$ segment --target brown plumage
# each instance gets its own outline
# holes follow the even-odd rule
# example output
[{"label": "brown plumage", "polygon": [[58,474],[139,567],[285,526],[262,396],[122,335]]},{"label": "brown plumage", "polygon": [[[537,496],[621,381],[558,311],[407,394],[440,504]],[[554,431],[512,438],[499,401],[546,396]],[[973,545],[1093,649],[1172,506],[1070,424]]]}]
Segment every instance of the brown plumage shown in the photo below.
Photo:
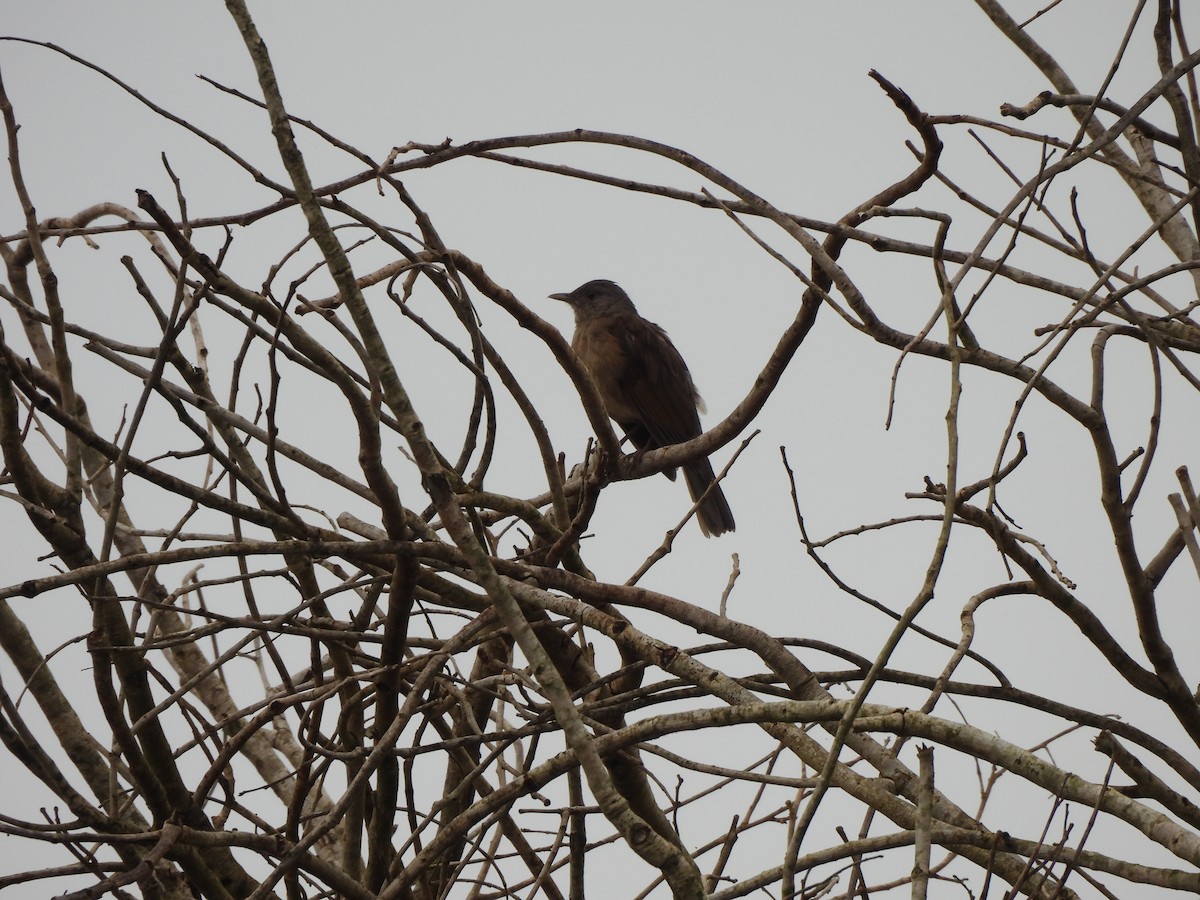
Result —
[{"label": "brown plumage", "polygon": [[[626,293],[612,281],[593,280],[569,293],[549,295],[570,305],[575,313],[575,329],[572,341],[573,352],[593,376],[608,412],[639,451],[655,449],[686,441],[702,433],[698,412],[705,408],[683,359],[661,327],[641,317]],[[702,532],[708,537],[735,530],[734,518],[719,484],[696,510]],[[692,500],[700,498],[714,481],[714,472],[707,458],[698,459],[682,466]],[[675,471],[670,469],[665,473],[674,481]]]}]

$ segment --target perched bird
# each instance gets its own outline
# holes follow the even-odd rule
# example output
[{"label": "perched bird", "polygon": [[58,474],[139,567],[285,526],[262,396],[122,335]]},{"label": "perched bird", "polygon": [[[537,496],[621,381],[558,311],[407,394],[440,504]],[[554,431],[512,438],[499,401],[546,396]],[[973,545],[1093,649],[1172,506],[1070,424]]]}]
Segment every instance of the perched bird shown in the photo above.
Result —
[{"label": "perched bird", "polygon": [[[550,294],[550,298],[566,302],[574,311],[576,325],[571,345],[580,362],[587,368],[596,383],[607,410],[639,451],[651,450],[686,441],[701,434],[699,414],[705,407],[683,358],[660,326],[641,318],[625,291],[610,280],[593,280],[568,293]],[[735,530],[734,516],[718,484],[698,507],[697,516],[702,532],[708,537]],[[707,458],[687,462],[683,467],[691,498],[697,501],[714,481],[714,472]],[[675,471],[670,469],[665,474],[674,481]]]}]

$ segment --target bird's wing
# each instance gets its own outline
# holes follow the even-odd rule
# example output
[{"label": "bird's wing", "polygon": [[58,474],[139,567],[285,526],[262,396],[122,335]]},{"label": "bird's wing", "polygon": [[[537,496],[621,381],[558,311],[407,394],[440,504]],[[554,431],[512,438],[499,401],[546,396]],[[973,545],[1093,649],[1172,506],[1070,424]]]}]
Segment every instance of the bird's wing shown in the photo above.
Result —
[{"label": "bird's wing", "polygon": [[626,363],[620,379],[621,392],[653,439],[654,445],[660,447],[685,441],[702,433],[696,404],[700,401],[686,364],[662,328],[639,317],[633,316],[622,321],[621,341]]}]

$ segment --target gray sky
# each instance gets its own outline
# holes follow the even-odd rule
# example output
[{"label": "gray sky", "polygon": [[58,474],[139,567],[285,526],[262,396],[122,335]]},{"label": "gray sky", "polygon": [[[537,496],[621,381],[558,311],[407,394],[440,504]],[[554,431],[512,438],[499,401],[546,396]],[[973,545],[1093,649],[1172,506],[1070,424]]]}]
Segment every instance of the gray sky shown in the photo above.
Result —
[{"label": "gray sky", "polygon": [[[834,220],[913,166],[903,142],[916,137],[867,73],[878,69],[930,113],[997,117],[1001,102],[1026,103],[1048,84],[970,2],[856,3],[340,4],[297,2],[253,5],[289,108],[382,161],[393,146],[585,128],[633,134],[687,149],[791,213]],[[707,542],[692,528],[647,582],[714,609],[736,551],[743,570],[729,612],[779,635],[818,636],[872,656],[892,623],[839,594],[802,553],[777,448],[786,446],[813,534],[938,508],[902,495],[945,477],[945,367],[911,359],[899,379],[895,423],[883,430],[895,352],[869,344],[826,309],[757,425],[763,430],[725,483],[739,531]],[[643,314],[671,332],[708,403],[710,426],[743,397],[799,300],[801,285],[716,212],[482,161],[463,160],[403,179],[450,245],[479,261],[492,277],[567,332],[569,311],[543,298],[598,276],[625,286]],[[99,76],[42,47],[0,42],[0,70],[19,119],[25,174],[40,216],[67,215],[100,200],[136,206],[135,189],[148,188],[166,205],[174,193],[159,157],[166,152],[195,218],[256,208],[274,197],[210,147],[160,118]],[[3,32],[57,44],[104,68],[282,180],[265,114],[197,79],[198,74],[255,96],[259,90],[241,40],[220,3],[8,3]],[[1034,452],[1005,507],[1049,549],[1115,631],[1128,631],[1132,616],[1108,585],[1117,576],[1098,519],[1090,445],[1036,399],[1020,420]],[[1032,689],[1058,679],[1065,699],[1137,717],[1140,700],[1110,674],[1083,676],[1097,656],[1043,603],[1014,599],[989,619],[976,644]],[[602,578],[623,581],[688,507],[682,486],[661,479],[606,491],[587,553]],[[932,552],[934,526],[917,526],[839,545],[829,556],[846,580],[898,611],[913,598]],[[1104,77],[1126,26],[1130,3],[1067,1],[1030,27],[1087,93]],[[589,432],[569,384],[540,343],[481,302],[484,323],[547,416],[552,437],[577,460]],[[95,328],[126,318],[131,340],[149,328],[110,247],[143,245],[123,235],[105,240],[103,258],[75,240],[55,253],[64,285],[85,301],[69,314]],[[875,307],[903,328],[918,328],[939,302],[926,261],[895,260],[855,246],[844,261]],[[1017,390],[999,378],[968,372],[961,479],[972,482],[990,470]],[[454,450],[465,382],[432,377],[442,358],[419,346],[397,320],[394,347],[411,367],[401,370],[436,438]],[[946,581],[921,623],[956,640],[959,609],[973,592],[1007,577],[994,551],[965,531],[958,533]],[[1017,355],[1036,344],[1031,330],[1063,316],[1064,301],[1000,285],[979,306],[986,341]],[[529,153],[535,158],[698,190],[700,179],[677,166],[613,149],[562,145]],[[1130,201],[1083,180],[1082,207],[1099,255],[1110,259],[1147,225]],[[997,207],[1015,190],[961,126],[943,128],[944,170]],[[493,489],[537,493],[540,467],[508,406]],[[285,230],[240,236],[229,267],[252,287],[302,232],[297,214]],[[1161,471],[1146,492],[1165,498],[1175,464],[1195,464],[1194,397],[1163,432]],[[353,469],[353,447],[341,445],[309,396],[285,396],[295,442],[325,446]],[[1122,433],[1130,450],[1144,439],[1147,381],[1143,354],[1112,392],[1130,399]],[[1156,80],[1144,26],[1134,38],[1140,62],[1122,71],[1109,94],[1130,103]],[[360,163],[304,135],[301,141],[317,184],[359,172]],[[84,612],[76,596],[42,597],[47,642],[87,630],[64,613]],[[95,367],[96,378],[114,377],[113,392],[94,401],[115,427],[139,387]],[[911,637],[901,647],[896,664],[936,672],[948,652]],[[34,542],[0,566],[5,584],[48,571]],[[958,207],[950,245],[973,248],[987,221]],[[1170,526],[1164,498],[1147,505],[1148,555]],[[347,197],[410,229],[397,204],[372,198],[369,184]],[[10,184],[0,192],[0,231],[10,235],[24,227]],[[1036,147],[1006,145],[1006,161],[1028,178],[1036,168]],[[1024,126],[1070,136],[1067,114],[1048,110]],[[216,324],[210,338],[216,370],[238,347]],[[878,223],[879,231],[929,241],[930,224]],[[754,226],[803,269],[807,259],[781,232]],[[906,205],[949,208],[950,193],[932,185]],[[24,514],[13,504],[0,506],[0,528],[26,533]],[[1061,377],[1074,390],[1084,386],[1085,346]],[[1163,611],[1181,628],[1196,626],[1193,606]],[[374,250],[360,256],[359,275],[386,260]],[[1028,15],[1042,3],[1009,3],[1013,16]],[[1065,183],[1051,197],[1069,220]],[[214,231],[199,240],[214,251],[222,237]],[[1089,283],[1078,269],[1061,277]]]}]

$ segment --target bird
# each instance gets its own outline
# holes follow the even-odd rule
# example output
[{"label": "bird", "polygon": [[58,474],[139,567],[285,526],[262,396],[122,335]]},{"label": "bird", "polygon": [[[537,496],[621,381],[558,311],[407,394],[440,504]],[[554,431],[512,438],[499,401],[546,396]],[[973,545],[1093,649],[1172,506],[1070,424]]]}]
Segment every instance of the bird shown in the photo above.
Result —
[{"label": "bird", "polygon": [[[575,325],[571,346],[578,360],[588,370],[596,384],[609,416],[619,425],[639,453],[687,441],[703,433],[698,414],[706,409],[686,364],[664,329],[640,316],[628,294],[612,280],[591,280],[570,292],[550,294],[549,298],[567,303],[574,311]],[[682,465],[690,495],[695,502],[708,493],[696,509],[700,530],[707,538],[736,530],[731,509],[707,458],[698,458]],[[674,468],[664,472],[673,481],[676,476]]]}]

